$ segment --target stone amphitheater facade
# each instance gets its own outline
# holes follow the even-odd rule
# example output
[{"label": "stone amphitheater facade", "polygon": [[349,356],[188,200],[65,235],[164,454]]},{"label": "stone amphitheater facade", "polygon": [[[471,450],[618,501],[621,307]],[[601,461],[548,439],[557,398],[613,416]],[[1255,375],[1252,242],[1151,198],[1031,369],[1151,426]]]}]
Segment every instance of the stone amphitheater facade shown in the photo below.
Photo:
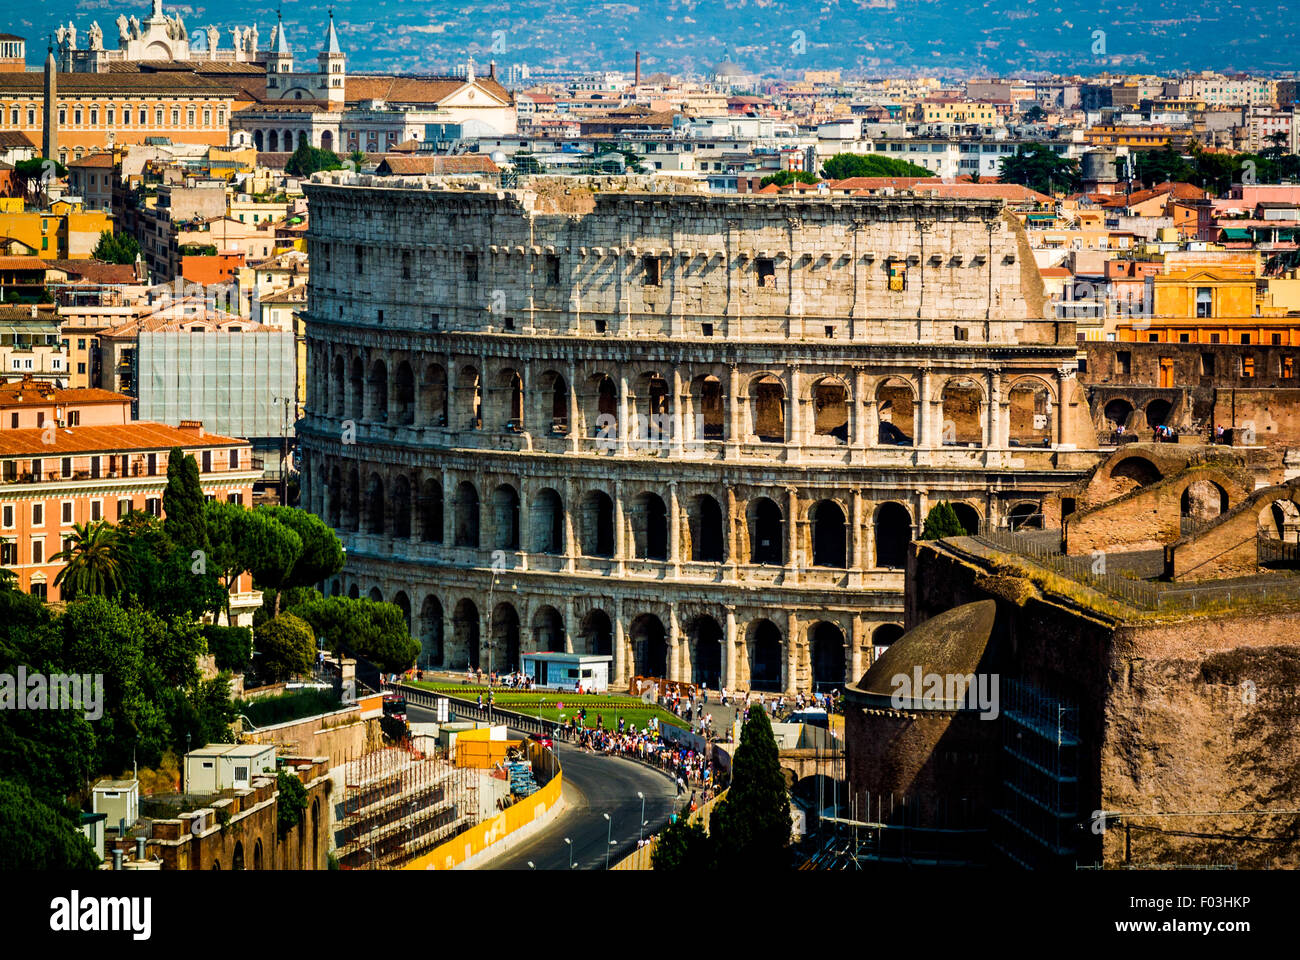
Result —
[{"label": "stone amphitheater facade", "polygon": [[1076,377],[1074,325],[1043,318],[1042,284],[1021,228],[998,202],[891,198],[719,196],[658,179],[523,178],[512,190],[470,182],[382,179],[332,173],[309,184],[311,274],[305,329],[310,371],[306,416],[300,427],[304,504],[337,528],[347,548],[347,566],[327,590],[393,601],[407,613],[425,665],[506,669],[534,649],[612,654],[615,680],[641,674],[746,689],[793,690],[854,680],[901,630],[907,548],[934,502],[951,500],[965,523],[1033,520],[1045,496],[1080,477],[1096,460],[1094,429]]}]

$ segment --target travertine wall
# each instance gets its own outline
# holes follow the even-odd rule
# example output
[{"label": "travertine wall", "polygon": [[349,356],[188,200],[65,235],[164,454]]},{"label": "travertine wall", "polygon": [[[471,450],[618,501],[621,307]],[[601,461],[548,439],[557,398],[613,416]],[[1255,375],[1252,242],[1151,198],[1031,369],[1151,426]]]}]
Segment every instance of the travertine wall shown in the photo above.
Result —
[{"label": "travertine wall", "polygon": [[1042,285],[1017,225],[996,203],[905,198],[743,198],[648,191],[663,182],[526,178],[518,191],[444,189],[334,177],[339,183],[307,186],[311,208],[307,418],[301,426],[305,503],[342,532],[348,564],[334,588],[393,600],[408,611],[428,662],[503,666],[531,648],[611,652],[617,680],[637,673],[734,686],[792,689],[859,676],[900,617],[903,551],[936,500],[956,501],[973,521],[1038,509],[1044,495],[1081,475],[1097,456],[1087,404],[1074,378],[1074,325],[1030,319]]}]

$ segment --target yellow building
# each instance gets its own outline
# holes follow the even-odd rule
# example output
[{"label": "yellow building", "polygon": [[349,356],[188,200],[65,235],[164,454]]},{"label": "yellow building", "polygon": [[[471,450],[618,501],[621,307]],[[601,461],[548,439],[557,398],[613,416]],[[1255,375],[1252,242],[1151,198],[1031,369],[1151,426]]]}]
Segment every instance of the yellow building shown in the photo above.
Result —
[{"label": "yellow building", "polygon": [[34,256],[45,260],[90,259],[103,231],[112,232],[112,219],[106,211],[85,211],[81,205],[62,200],[55,200],[48,211],[27,211],[20,200],[6,202],[0,209],[0,241],[5,255]]},{"label": "yellow building", "polygon": [[999,122],[999,116],[993,104],[964,101],[924,102],[919,103],[915,115],[918,121],[926,123],[966,123],[993,124]]},{"label": "yellow building", "polygon": [[1258,285],[1257,270],[1236,266],[1194,267],[1171,269],[1166,273],[1152,278],[1152,316],[1135,318],[1116,326],[1117,340],[1130,342],[1268,345],[1294,346],[1300,343],[1300,316],[1287,316],[1287,301],[1295,292],[1293,288],[1279,285],[1282,304]]}]

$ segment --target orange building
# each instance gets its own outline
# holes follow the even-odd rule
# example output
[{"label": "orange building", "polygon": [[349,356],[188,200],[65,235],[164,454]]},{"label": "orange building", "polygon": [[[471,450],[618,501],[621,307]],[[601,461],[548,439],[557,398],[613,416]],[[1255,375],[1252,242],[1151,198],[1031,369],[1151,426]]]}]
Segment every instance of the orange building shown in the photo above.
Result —
[{"label": "orange building", "polygon": [[[134,422],[124,425],[0,430],[0,564],[15,571],[19,589],[55,601],[61,592],[53,583],[63,564],[49,559],[65,549],[74,524],[106,520],[114,523],[136,509],[161,517],[169,451],[178,446],[197,459],[204,496],[252,506],[252,484],[262,476],[261,467],[255,467],[248,441],[205,433],[199,422],[183,422],[179,428],[148,422]],[[232,592],[232,613],[248,618],[261,601],[244,576]]]},{"label": "orange building", "polygon": [[59,389],[46,382],[25,376],[19,380],[8,381],[0,380],[0,430],[41,429],[51,422],[57,427],[98,426],[120,426],[131,422],[131,396],[98,389]]},{"label": "orange building", "polygon": [[[226,145],[229,137],[229,123],[238,93],[228,87],[189,72],[171,71],[155,73],[57,74],[57,120],[59,161],[64,164],[121,144],[143,144],[149,137],[160,137],[179,143]],[[44,74],[35,72],[7,73],[0,71],[0,131],[18,131],[41,143],[44,120]]]},{"label": "orange building", "polygon": [[[1300,344],[1300,316],[1288,316],[1286,310],[1265,305],[1260,295],[1257,263],[1253,254],[1242,262],[1213,267],[1180,266],[1166,262],[1162,275],[1151,277],[1153,314],[1116,325],[1116,340],[1129,342],[1294,346]],[[1248,259],[1252,266],[1243,265]]]}]

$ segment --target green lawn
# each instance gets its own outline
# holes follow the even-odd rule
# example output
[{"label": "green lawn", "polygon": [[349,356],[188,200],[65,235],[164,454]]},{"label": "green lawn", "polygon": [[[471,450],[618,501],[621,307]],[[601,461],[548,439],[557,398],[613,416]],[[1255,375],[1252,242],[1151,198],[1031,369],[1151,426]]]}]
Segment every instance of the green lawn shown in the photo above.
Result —
[{"label": "green lawn", "polygon": [[[520,693],[495,687],[495,707],[559,722],[575,716],[577,710],[585,707],[587,711],[587,727],[594,727],[597,714],[602,717],[606,728],[617,728],[617,719],[622,716],[629,723],[642,730],[652,716],[658,717],[660,723],[688,729],[690,724],[660,707],[645,704],[639,698],[613,695],[561,693],[557,691],[541,691],[530,693]],[[411,682],[415,687],[472,701],[482,692],[486,704],[489,688],[485,686],[430,682]]]}]

